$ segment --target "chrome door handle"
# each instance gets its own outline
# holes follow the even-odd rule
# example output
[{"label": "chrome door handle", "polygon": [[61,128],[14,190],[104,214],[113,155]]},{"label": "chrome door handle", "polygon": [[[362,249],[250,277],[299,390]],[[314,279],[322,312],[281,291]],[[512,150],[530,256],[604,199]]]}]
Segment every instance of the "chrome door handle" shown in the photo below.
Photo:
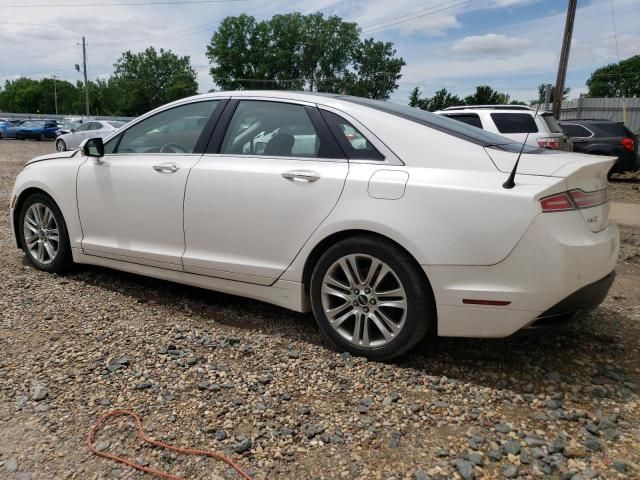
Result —
[{"label": "chrome door handle", "polygon": [[156,165],[152,167],[154,171],[161,173],[173,173],[178,172],[179,168],[176,164],[172,163],[164,163]]},{"label": "chrome door handle", "polygon": [[282,173],[282,177],[286,179],[292,181],[296,182],[294,181],[314,182],[320,179],[320,174],[316,172],[307,170],[295,170]]}]

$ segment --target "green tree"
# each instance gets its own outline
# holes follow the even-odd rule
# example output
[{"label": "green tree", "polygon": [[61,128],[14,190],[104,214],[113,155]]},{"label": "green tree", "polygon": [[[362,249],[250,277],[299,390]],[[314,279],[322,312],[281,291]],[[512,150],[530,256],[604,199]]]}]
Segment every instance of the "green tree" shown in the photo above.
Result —
[{"label": "green tree", "polygon": [[225,18],[213,36],[206,52],[211,64],[210,72],[216,84],[223,89],[282,89],[348,93],[373,98],[385,99],[396,89],[404,59],[397,58],[393,44],[386,42],[377,42],[372,39],[359,40],[360,28],[354,22],[345,22],[338,16],[325,17],[319,13],[308,15],[292,13],[275,16],[269,20],[257,21],[254,17],[246,15]]},{"label": "green tree", "polygon": [[[530,102],[531,105],[534,105],[538,103],[544,103],[546,96],[546,85],[541,83],[538,87],[538,98]],[[566,100],[571,90],[570,86],[563,89],[562,100]],[[551,91],[550,102],[553,103],[555,98],[555,86],[551,86]]]},{"label": "green tree", "polygon": [[161,49],[157,52],[152,46],[142,52],[134,54],[129,51],[123,53],[114,65],[114,74],[107,82],[98,86],[116,96],[117,104],[106,105],[106,110],[122,115],[135,116],[174,100],[189,96],[197,93],[198,87],[195,70],[191,66],[189,56],[180,57],[168,50]]},{"label": "green tree", "polygon": [[601,97],[640,96],[640,54],[622,61],[599,68],[592,73],[586,84],[588,88],[588,95],[594,97]]},{"label": "green tree", "polygon": [[464,98],[464,100],[467,105],[485,105],[510,104],[510,94],[501,93],[487,85],[476,86],[475,93]]},{"label": "green tree", "polygon": [[464,105],[465,101],[458,96],[451,93],[445,88],[436,91],[433,97],[429,97],[421,98],[421,93],[417,86],[412,91],[409,98],[409,105],[424,110],[432,111],[431,112],[444,109],[448,107]]}]

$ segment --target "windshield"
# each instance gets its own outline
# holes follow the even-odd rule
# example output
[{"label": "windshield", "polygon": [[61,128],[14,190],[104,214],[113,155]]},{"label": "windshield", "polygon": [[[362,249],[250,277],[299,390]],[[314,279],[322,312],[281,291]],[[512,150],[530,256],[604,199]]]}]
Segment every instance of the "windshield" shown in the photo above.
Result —
[{"label": "windshield", "polygon": [[[499,145],[509,149],[513,148],[515,152],[520,150],[521,144],[517,143],[510,139],[459,121],[416,108],[375,100],[357,97],[345,96],[337,96],[337,98],[377,109],[424,125],[462,138],[472,142],[486,147]],[[530,147],[526,147],[524,152],[534,152],[540,149]]]},{"label": "windshield", "polygon": [[21,126],[28,127],[40,127],[44,126],[44,122],[40,121],[28,121],[22,124],[24,125]]}]

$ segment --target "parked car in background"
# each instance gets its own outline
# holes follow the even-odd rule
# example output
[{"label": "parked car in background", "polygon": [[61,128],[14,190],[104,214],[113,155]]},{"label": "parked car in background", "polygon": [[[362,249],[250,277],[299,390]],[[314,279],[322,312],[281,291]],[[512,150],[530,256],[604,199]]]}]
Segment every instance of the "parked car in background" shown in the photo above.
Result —
[{"label": "parked car in background", "polygon": [[88,119],[83,120],[83,118],[79,117],[68,117],[64,118],[59,123],[59,127],[58,131],[57,136],[69,133],[79,127],[84,121],[88,121]]},{"label": "parked car in background", "polygon": [[0,121],[0,138],[16,138],[17,130],[22,121],[18,120],[6,120],[4,121]]},{"label": "parked car in background", "polygon": [[25,122],[19,126],[16,132],[16,138],[20,140],[24,140],[29,138],[43,141],[47,139],[52,139],[56,138],[56,134],[58,129],[58,125],[56,121],[52,120],[31,120]]},{"label": "parked car in background", "polygon": [[619,159],[612,168],[610,173],[623,173],[627,171],[637,171],[640,167],[638,157],[638,139],[623,123],[599,119],[563,119],[558,123],[570,138],[576,152],[598,155],[614,156]]},{"label": "parked car in background", "polygon": [[105,138],[114,132],[125,124],[125,122],[113,121],[101,121],[94,120],[83,123],[70,132],[56,137],[56,149],[61,152],[68,150],[76,149],[85,138]]},{"label": "parked car in background", "polygon": [[[14,243],[37,269],[59,272],[73,262],[104,266],[270,302],[300,312],[313,311],[321,331],[341,350],[379,360],[400,355],[419,343],[430,330],[440,336],[503,337],[530,326],[542,326],[570,320],[602,303],[611,285],[619,249],[619,228],[610,222],[606,176],[614,159],[527,147],[512,140],[430,112],[376,100],[339,95],[273,91],[238,91],[213,93],[182,99],[142,115],[105,139],[88,138],[79,152],[58,152],[32,159],[16,178],[10,201],[10,222]],[[519,158],[514,188],[502,187]]]},{"label": "parked car in background", "polygon": [[517,105],[481,105],[479,106],[469,106],[449,107],[436,113],[509,138],[519,143],[523,143],[527,138],[527,144],[531,146],[556,150],[571,151],[571,145],[564,131],[560,128],[551,112],[539,112],[537,115],[535,110],[529,107]]}]

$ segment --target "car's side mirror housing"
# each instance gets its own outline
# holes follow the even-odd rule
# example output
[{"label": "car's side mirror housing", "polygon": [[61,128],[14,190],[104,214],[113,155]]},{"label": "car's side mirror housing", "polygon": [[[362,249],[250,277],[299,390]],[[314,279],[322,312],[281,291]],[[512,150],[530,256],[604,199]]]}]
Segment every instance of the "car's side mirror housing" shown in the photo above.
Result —
[{"label": "car's side mirror housing", "polygon": [[80,148],[82,152],[85,156],[97,158],[103,157],[105,151],[104,147],[103,138],[98,137],[85,140],[80,144]]}]

